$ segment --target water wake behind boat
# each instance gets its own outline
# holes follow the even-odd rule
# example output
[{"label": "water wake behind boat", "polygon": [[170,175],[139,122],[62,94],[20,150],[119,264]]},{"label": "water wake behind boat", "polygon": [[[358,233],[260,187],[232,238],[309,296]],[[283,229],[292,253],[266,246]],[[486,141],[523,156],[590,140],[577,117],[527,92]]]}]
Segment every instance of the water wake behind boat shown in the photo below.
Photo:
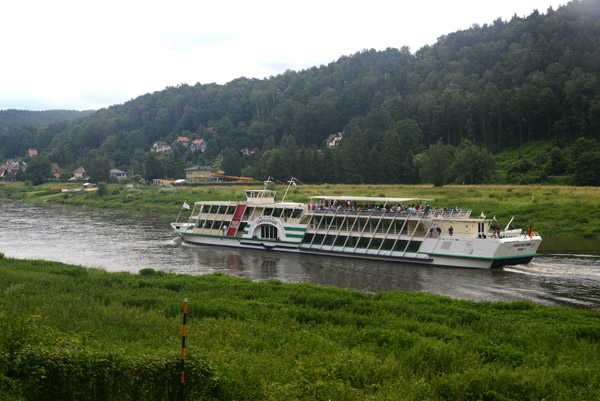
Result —
[{"label": "water wake behind boat", "polygon": [[537,257],[533,261],[526,265],[517,265],[503,268],[505,271],[531,275],[551,276],[555,277],[574,278],[585,278],[600,281],[600,255],[559,254],[548,254]]}]

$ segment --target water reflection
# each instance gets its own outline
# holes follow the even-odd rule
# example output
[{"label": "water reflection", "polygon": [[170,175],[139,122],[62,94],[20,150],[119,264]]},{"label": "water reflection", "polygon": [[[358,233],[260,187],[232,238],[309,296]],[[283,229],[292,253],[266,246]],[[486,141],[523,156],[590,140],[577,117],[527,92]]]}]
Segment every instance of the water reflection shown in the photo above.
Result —
[{"label": "water reflection", "polygon": [[567,305],[600,310],[600,256],[587,254],[549,253],[542,255],[526,266],[516,266],[499,270],[474,270],[426,267],[387,262],[376,262],[320,256],[286,254],[262,251],[189,245],[175,238],[170,230],[168,218],[121,211],[103,211],[52,205],[33,205],[10,201],[0,201],[0,231],[7,234],[0,237],[0,251],[10,257],[43,259],[106,269],[110,271],[129,271],[134,273],[146,267],[169,272],[197,275],[217,272],[258,281],[277,280],[287,283],[307,282],[369,292],[396,290],[434,293],[454,298],[481,301],[505,301],[528,300],[549,305]]}]

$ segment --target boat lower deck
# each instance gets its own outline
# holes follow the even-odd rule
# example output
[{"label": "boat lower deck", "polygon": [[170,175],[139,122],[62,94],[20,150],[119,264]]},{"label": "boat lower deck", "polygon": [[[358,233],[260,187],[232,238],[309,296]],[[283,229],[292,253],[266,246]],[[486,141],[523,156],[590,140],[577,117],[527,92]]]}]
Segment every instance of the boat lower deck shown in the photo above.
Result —
[{"label": "boat lower deck", "polygon": [[[490,242],[481,239],[481,244],[462,243],[466,247],[473,247],[475,254],[465,253],[457,249],[452,253],[425,252],[421,249],[403,250],[387,250],[367,248],[351,248],[339,246],[318,246],[305,243],[295,243],[273,240],[240,238],[223,236],[210,236],[181,232],[179,234],[184,241],[195,244],[202,245],[220,246],[282,252],[341,257],[419,264],[438,266],[469,268],[484,268],[498,267],[509,264],[526,263],[536,254],[523,254],[511,256],[502,255],[494,256],[494,252],[489,250],[484,253],[479,245]],[[439,243],[438,239],[427,239],[423,247],[435,249],[435,242]],[[496,249],[502,249],[499,243]],[[537,244],[533,248],[537,249]]]}]

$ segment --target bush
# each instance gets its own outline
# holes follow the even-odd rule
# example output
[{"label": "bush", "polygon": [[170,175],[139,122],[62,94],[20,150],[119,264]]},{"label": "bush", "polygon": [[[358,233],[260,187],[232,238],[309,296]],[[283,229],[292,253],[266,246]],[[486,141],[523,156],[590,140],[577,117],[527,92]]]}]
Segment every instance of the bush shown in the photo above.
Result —
[{"label": "bush", "polygon": [[[180,393],[181,361],[178,355],[166,357],[147,356],[137,357],[128,357],[117,352],[98,352],[75,348],[66,348],[50,350],[44,347],[25,347],[15,356],[11,365],[12,375],[20,384],[20,388],[29,400],[178,400]],[[217,395],[218,381],[209,362],[187,354],[185,364],[185,399],[211,399]]]},{"label": "bush", "polygon": [[97,185],[97,196],[101,197],[107,195],[108,193],[108,186],[106,182],[99,182]]}]

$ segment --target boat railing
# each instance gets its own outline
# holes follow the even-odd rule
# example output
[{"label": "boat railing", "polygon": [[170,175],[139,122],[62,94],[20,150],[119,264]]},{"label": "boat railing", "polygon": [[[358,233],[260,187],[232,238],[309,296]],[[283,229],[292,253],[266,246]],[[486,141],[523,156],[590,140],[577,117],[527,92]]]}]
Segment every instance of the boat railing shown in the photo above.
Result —
[{"label": "boat railing", "polygon": [[[334,232],[337,234],[358,234],[362,232],[366,234],[371,234],[376,235],[378,234],[383,235],[387,233],[389,235],[409,235],[409,231],[406,227],[401,232],[400,228],[391,228],[381,227],[374,229],[370,227],[365,228],[361,227],[357,230],[350,230],[350,228],[346,226],[341,226],[333,224],[326,227],[330,232]],[[425,230],[417,229],[415,237],[425,237],[427,231]],[[307,226],[309,231],[316,230],[316,224],[311,224]],[[323,228],[318,231],[321,233],[321,230],[326,230]],[[432,237],[437,237],[437,233],[433,233],[436,234]]]},{"label": "boat railing", "polygon": [[398,212],[394,209],[379,208],[373,209],[369,209],[365,208],[356,210],[344,208],[327,208],[319,206],[313,207],[307,206],[304,213],[313,214],[330,214],[357,216],[355,215],[361,216],[392,217],[394,216],[402,218],[431,218],[454,219],[465,219],[469,218],[471,214],[471,210],[437,210],[432,209],[428,210],[405,210]]},{"label": "boat railing", "polygon": [[501,231],[499,235],[499,238],[515,238],[521,236],[523,230],[521,229],[515,229],[511,230]]}]

